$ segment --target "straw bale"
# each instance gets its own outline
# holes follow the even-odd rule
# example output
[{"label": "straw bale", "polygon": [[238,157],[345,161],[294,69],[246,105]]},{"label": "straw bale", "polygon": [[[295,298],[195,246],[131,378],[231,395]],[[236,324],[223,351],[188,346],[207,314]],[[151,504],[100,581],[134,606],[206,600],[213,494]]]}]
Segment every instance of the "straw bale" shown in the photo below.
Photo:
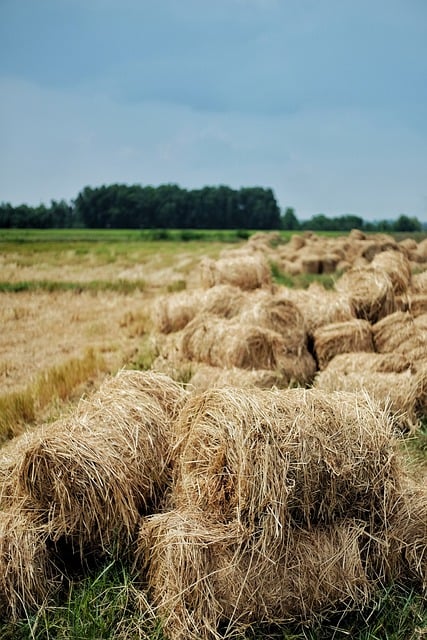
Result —
[{"label": "straw bale", "polygon": [[239,321],[243,324],[252,324],[256,326],[277,331],[285,340],[288,353],[299,353],[302,347],[306,344],[307,338],[303,316],[297,305],[287,297],[263,292],[263,294],[255,298],[251,297],[247,298],[239,316]]},{"label": "straw bale", "polygon": [[402,311],[408,311],[414,318],[427,313],[427,294],[407,292],[396,299],[397,310]]},{"label": "straw bale", "polygon": [[[315,388],[328,392],[340,391],[356,393],[362,395],[367,394],[386,411],[390,414],[396,427],[404,431],[414,431],[419,425],[419,405],[422,394],[422,380],[420,374],[407,369],[397,372],[365,369],[362,354],[354,354],[337,355],[325,369],[316,375],[314,384]],[[352,356],[355,360],[353,367],[347,365]],[[355,371],[356,363],[360,364],[360,369]],[[365,354],[370,357],[373,354]],[[383,364],[387,369],[387,363]]]},{"label": "straw bale", "polygon": [[313,274],[317,274],[321,273],[321,266],[322,262],[321,256],[317,255],[310,255],[301,257],[300,262],[302,270],[302,273]]},{"label": "straw bale", "polygon": [[405,356],[414,361],[427,358],[427,332],[423,323],[423,314],[415,319],[409,312],[396,311],[373,325],[372,329],[375,348],[379,353],[387,353],[394,352],[403,353]]},{"label": "straw bale", "polygon": [[199,311],[216,315],[221,317],[228,318],[234,317],[240,312],[245,300],[245,295],[240,288],[230,285],[224,284],[212,287],[205,291],[199,302]]},{"label": "straw bale", "polygon": [[211,390],[189,399],[176,424],[177,435],[180,445],[175,453],[176,486],[174,497],[178,508],[189,505],[216,516],[223,521],[237,520],[253,531],[263,522],[263,536],[285,537],[289,521],[308,527],[321,522],[327,524],[339,517],[353,515],[361,520],[373,517],[383,518],[386,502],[392,498],[399,485],[400,463],[395,453],[392,432],[393,426],[387,415],[375,406],[368,398],[344,393],[327,393],[319,389],[300,389],[272,390],[224,388]]},{"label": "straw bale", "polygon": [[282,243],[283,241],[282,237],[279,231],[274,231],[270,232],[258,232],[254,234],[249,237],[247,242],[247,246],[256,248],[256,249],[261,251],[268,252],[275,248],[277,245]]},{"label": "straw bale", "polygon": [[277,332],[249,325],[243,325],[237,321],[220,319],[208,314],[196,317],[183,331],[181,346],[181,357],[187,360],[192,360],[215,366],[230,368],[235,367],[250,369],[256,368],[273,369],[277,368],[279,352],[283,349],[283,340]]},{"label": "straw bale", "polygon": [[404,354],[398,353],[386,353],[382,354],[375,352],[355,352],[353,353],[345,353],[334,356],[329,362],[327,366],[327,371],[334,371],[337,376],[345,376],[352,373],[364,372],[377,373],[391,373],[389,372],[400,373],[406,371],[416,372],[413,364]]},{"label": "straw bale", "polygon": [[408,258],[401,252],[395,250],[391,251],[385,251],[377,254],[372,261],[372,267],[384,271],[391,279],[393,286],[394,293],[397,295],[404,293],[410,284],[411,278],[411,268]]},{"label": "straw bale", "polygon": [[427,260],[427,238],[425,238],[419,242],[418,245],[417,250],[417,254],[421,257],[420,262],[426,262]]},{"label": "straw bale", "polygon": [[285,273],[294,276],[302,273],[302,266],[300,260],[291,260],[282,258],[279,263],[280,270]]},{"label": "straw bale", "polygon": [[342,294],[347,295],[357,317],[368,320],[371,322],[376,322],[391,313],[395,310],[395,303],[393,285],[389,276],[385,273],[371,267],[364,268],[354,268],[344,273],[335,285],[336,290]]},{"label": "straw bale", "polygon": [[228,369],[206,365],[198,365],[193,376],[191,378],[191,387],[196,393],[200,393],[210,388],[216,387],[231,386],[241,388],[250,388],[255,387],[269,389],[275,387],[280,388],[288,386],[290,379],[280,371],[257,369],[250,370],[240,369],[236,367]]},{"label": "straw bale", "polygon": [[276,331],[240,322],[238,318],[230,320],[219,319],[208,315],[199,315],[184,330],[182,335],[180,357],[184,360],[201,362],[215,367],[249,369],[268,369],[278,371],[290,380],[303,384],[310,380],[314,374],[315,368],[314,360],[304,344],[287,344],[286,340]]},{"label": "straw bale", "polygon": [[418,246],[417,242],[412,238],[405,238],[398,243],[400,247],[406,250],[407,254],[408,254],[412,251],[416,250]]},{"label": "straw bale", "polygon": [[47,532],[40,514],[34,511],[27,511],[21,503],[8,509],[0,511],[0,618],[15,619],[23,616],[27,616],[49,602],[61,585],[61,578],[47,545]]},{"label": "straw bale", "polygon": [[354,228],[350,231],[349,235],[349,239],[352,240],[358,240],[358,241],[367,239],[366,238],[366,234],[362,231],[359,229]]},{"label": "straw bale", "polygon": [[154,516],[144,523],[139,537],[140,565],[148,566],[148,583],[153,595],[153,602],[163,622],[163,628],[169,640],[216,640],[235,637],[255,623],[269,625],[295,619],[306,622],[320,615],[364,607],[374,586],[365,570],[361,552],[363,527],[354,522],[306,531],[294,530],[282,549],[265,549],[269,556],[258,547],[254,536],[246,536],[237,523],[223,525],[211,521],[206,515],[187,510],[176,511]]},{"label": "straw bale", "polygon": [[373,352],[374,348],[372,336],[371,326],[368,321],[360,319],[354,319],[349,321],[330,324],[319,328],[313,333],[314,348],[319,368],[324,369],[330,360],[338,354],[354,352]]},{"label": "straw bale", "polygon": [[307,290],[295,289],[280,289],[279,297],[285,297],[294,302],[302,314],[308,335],[312,336],[315,330],[322,326],[331,324],[337,322],[342,322],[349,321],[355,318],[355,314],[348,297],[334,290],[327,290],[322,286],[317,283],[312,283]]},{"label": "straw bale", "polygon": [[262,254],[243,254],[239,257],[233,258],[223,258],[215,261],[207,258],[201,261],[201,283],[204,288],[208,288],[220,284],[228,284],[239,287],[244,290],[250,290],[262,287],[272,287],[272,280],[271,271],[267,261]]},{"label": "straw bale", "polygon": [[184,328],[194,317],[197,313],[200,307],[200,303],[198,298],[194,293],[190,293],[186,291],[182,291],[159,298],[153,305],[153,323],[156,330],[163,333],[169,333],[178,331]]},{"label": "straw bale", "polygon": [[26,436],[22,443],[15,444],[16,456],[8,490],[14,485],[15,499],[26,495],[45,515],[49,536],[55,542],[66,536],[80,551],[89,546],[104,548],[117,539],[122,542],[132,537],[140,514],[148,511],[160,502],[169,480],[168,462],[172,444],[171,423],[186,395],[185,391],[168,377],[157,373],[122,370],[118,375],[107,380],[91,398],[81,401],[75,412],[68,417],[50,425],[44,425]]},{"label": "straw bale", "polygon": [[411,289],[413,292],[427,295],[427,270],[416,274],[412,276]]},{"label": "straw bale", "polygon": [[286,249],[292,252],[294,252],[298,251],[303,247],[306,245],[306,238],[301,235],[297,234],[293,234],[295,235],[292,235],[289,241],[286,246]]}]

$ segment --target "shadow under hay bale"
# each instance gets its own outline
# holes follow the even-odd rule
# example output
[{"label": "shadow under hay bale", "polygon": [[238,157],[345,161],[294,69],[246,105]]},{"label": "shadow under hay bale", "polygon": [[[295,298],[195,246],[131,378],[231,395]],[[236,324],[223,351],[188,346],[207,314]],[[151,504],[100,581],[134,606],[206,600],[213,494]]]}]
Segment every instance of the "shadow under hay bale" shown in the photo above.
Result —
[{"label": "shadow under hay bale", "polygon": [[267,261],[262,254],[242,254],[242,257],[230,258],[223,258],[215,261],[207,258],[201,261],[200,266],[200,275],[202,287],[209,288],[221,284],[227,284],[239,287],[244,290],[251,290],[262,287],[271,288],[272,284],[272,280],[271,271]]},{"label": "shadow under hay bale", "polygon": [[335,285],[335,289],[342,294],[347,296],[354,310],[355,315],[359,318],[368,320],[372,323],[381,319],[395,311],[395,301],[393,287],[390,277],[385,273],[371,267],[352,268],[341,276]]},{"label": "shadow under hay bale", "polygon": [[371,326],[368,321],[360,319],[355,319],[345,322],[335,323],[321,327],[315,331],[313,336],[314,344],[314,348],[319,368],[324,369],[330,360],[335,356],[342,353],[359,352],[373,352],[374,348],[372,336]]}]

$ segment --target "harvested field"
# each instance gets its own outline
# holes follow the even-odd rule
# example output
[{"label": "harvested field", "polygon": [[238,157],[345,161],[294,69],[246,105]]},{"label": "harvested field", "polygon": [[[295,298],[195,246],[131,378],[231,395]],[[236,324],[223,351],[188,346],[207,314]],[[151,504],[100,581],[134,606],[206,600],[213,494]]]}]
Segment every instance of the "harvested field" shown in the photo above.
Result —
[{"label": "harvested field", "polygon": [[[100,611],[110,613],[109,593],[123,593],[113,637],[155,639],[162,623],[164,640],[224,640],[256,626],[257,637],[270,638],[269,624],[278,624],[283,635],[302,639],[300,629],[336,627],[337,636],[354,637],[356,624],[344,622],[348,610],[376,634],[376,593],[393,585],[420,598],[427,587],[427,512],[425,442],[427,379],[424,248],[420,242],[396,243],[392,237],[355,232],[340,238],[296,234],[286,243],[280,234],[257,234],[223,252],[224,245],[173,248],[173,243],[62,248],[23,247],[0,255],[0,263],[9,282],[2,285],[0,357],[0,442],[14,438],[0,449],[0,636],[16,637],[12,619],[27,617],[31,637],[50,629],[46,616],[55,615],[85,616],[83,610],[68,613],[77,579],[92,575],[104,599]],[[132,594],[103,583],[113,563],[132,567]],[[403,626],[409,639],[420,625],[420,607]],[[86,595],[91,614],[99,615],[94,595]],[[148,631],[144,606],[158,617]],[[413,611],[415,600],[410,596],[402,609]],[[297,277],[279,271],[286,262]],[[53,621],[52,633],[63,633]],[[291,619],[305,627],[289,626]]]}]

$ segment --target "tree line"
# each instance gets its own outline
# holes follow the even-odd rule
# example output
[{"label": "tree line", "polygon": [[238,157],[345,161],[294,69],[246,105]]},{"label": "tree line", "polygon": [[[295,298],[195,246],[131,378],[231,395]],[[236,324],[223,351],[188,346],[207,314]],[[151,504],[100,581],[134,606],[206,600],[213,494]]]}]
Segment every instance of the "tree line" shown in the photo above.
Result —
[{"label": "tree line", "polygon": [[307,220],[300,221],[290,206],[282,214],[272,189],[260,187],[243,187],[237,190],[226,186],[207,186],[200,189],[188,190],[173,184],[167,184],[156,187],[136,185],[112,184],[93,188],[86,185],[72,202],[52,200],[49,206],[43,204],[33,207],[25,204],[13,206],[9,203],[0,203],[0,228],[57,228],[168,229],[204,229],[301,230],[323,231],[336,230],[346,232],[356,228],[367,231],[422,231],[422,225],[417,218],[402,214],[396,221],[365,222],[360,216],[347,214],[337,217],[329,217],[320,213]]},{"label": "tree line", "polygon": [[14,207],[8,203],[0,204],[0,227],[59,228],[73,227],[127,229],[171,229],[175,228],[188,229],[279,229],[281,222],[281,212],[271,188],[253,187],[246,187],[236,190],[226,186],[205,187],[201,189],[187,190],[172,184],[162,185],[157,187],[134,185],[113,184],[94,188],[87,186],[77,195],[76,199],[69,204],[64,201],[52,202],[50,207],[43,205],[34,208],[24,205]]}]

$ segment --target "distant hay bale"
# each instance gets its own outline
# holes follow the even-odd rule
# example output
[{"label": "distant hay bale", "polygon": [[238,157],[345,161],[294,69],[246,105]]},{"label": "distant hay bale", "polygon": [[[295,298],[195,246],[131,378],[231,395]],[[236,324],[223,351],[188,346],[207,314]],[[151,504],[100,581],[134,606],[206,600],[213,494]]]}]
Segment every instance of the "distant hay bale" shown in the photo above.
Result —
[{"label": "distant hay bale", "polygon": [[300,263],[302,269],[302,273],[313,274],[317,274],[321,273],[321,257],[317,255],[312,255],[301,257]]},{"label": "distant hay bale", "polygon": [[306,328],[308,334],[312,336],[315,330],[322,326],[328,325],[337,322],[342,322],[349,321],[355,318],[355,314],[351,304],[347,296],[332,290],[327,290],[321,285],[314,283],[307,290],[295,289],[280,289],[277,295],[288,298],[296,304],[302,314]]},{"label": "distant hay bale", "polygon": [[344,273],[340,279],[335,283],[335,289],[340,293],[347,296],[352,306],[357,317],[372,322],[376,322],[391,313],[395,310],[395,302],[393,286],[389,276],[385,273],[371,267],[354,268]]},{"label": "distant hay bale", "polygon": [[299,353],[306,343],[307,338],[303,316],[297,305],[288,298],[277,294],[275,295],[264,292],[263,295],[259,295],[255,298],[251,297],[246,298],[246,303],[242,308],[239,316],[239,320],[243,324],[250,324],[272,330],[277,331],[285,340],[288,353]]},{"label": "distant hay bale", "polygon": [[281,388],[288,386],[290,379],[280,371],[257,369],[250,370],[235,368],[226,369],[219,367],[214,367],[207,365],[198,365],[190,381],[190,388],[195,390],[196,393],[200,393],[214,387],[218,387],[231,386],[239,388],[249,388],[256,387],[266,389],[270,389],[274,387]]},{"label": "distant hay bale", "polygon": [[240,288],[231,285],[223,284],[212,287],[206,290],[199,299],[199,312],[211,314],[226,318],[232,318],[238,314],[244,304],[245,299],[245,295]]},{"label": "distant hay bale", "polygon": [[349,239],[352,240],[358,240],[358,241],[367,239],[366,238],[366,234],[362,231],[359,229],[354,228],[350,231],[349,235]]},{"label": "distant hay bale", "polygon": [[292,251],[293,252],[298,251],[303,247],[304,247],[306,243],[306,239],[301,235],[297,234],[293,234],[295,235],[292,235],[289,241],[286,246],[286,250]]},{"label": "distant hay bale", "polygon": [[169,333],[178,331],[184,328],[194,317],[197,313],[199,306],[197,298],[194,294],[186,291],[182,291],[162,297],[154,301],[153,306],[153,323],[156,330],[162,333]]},{"label": "distant hay bale", "polygon": [[373,259],[371,265],[375,268],[386,273],[390,278],[393,285],[394,294],[398,295],[404,293],[410,284],[411,278],[411,270],[408,258],[401,252],[394,250],[392,251],[385,251],[377,254]]},{"label": "distant hay bale", "polygon": [[164,631],[168,640],[208,640],[241,636],[254,623],[268,625],[298,620],[306,622],[322,615],[362,608],[367,602],[375,584],[367,575],[362,557],[363,528],[355,522],[311,531],[295,531],[289,537],[289,542],[280,555],[278,548],[254,549],[254,539],[241,532],[237,524],[212,523],[206,515],[181,510],[155,516],[143,524],[139,538],[140,564],[148,566],[148,583],[153,595],[153,603],[162,618]]},{"label": "distant hay bale", "polygon": [[190,505],[218,517],[225,522],[235,518],[250,528],[263,520],[266,534],[274,530],[279,537],[286,534],[286,524],[291,521],[302,526],[318,523],[328,524],[345,515],[364,519],[368,514],[377,513],[380,518],[386,501],[392,497],[399,484],[400,465],[394,449],[391,421],[365,398],[343,393],[327,393],[319,389],[290,389],[279,391],[224,388],[211,390],[188,400],[176,424],[177,434],[182,443],[175,454],[176,466],[175,507]]},{"label": "distant hay bale", "polygon": [[47,546],[47,531],[40,514],[26,510],[23,505],[15,505],[7,510],[0,511],[0,618],[15,619],[28,616],[49,602],[61,585],[60,574],[50,553]]},{"label": "distant hay bale", "polygon": [[196,317],[183,331],[181,345],[181,357],[186,360],[196,361],[211,365],[229,368],[236,367],[247,369],[259,368],[268,369],[277,369],[279,353],[283,350],[283,340],[277,332],[249,325],[243,325],[233,320],[223,320],[207,314]]},{"label": "distant hay bale", "polygon": [[398,311],[384,318],[373,325],[372,329],[375,348],[378,352],[383,353],[397,352],[402,353],[408,358],[412,360],[418,360],[427,358],[427,332],[422,323],[422,315],[416,319],[408,312]]},{"label": "distant hay bale", "polygon": [[227,284],[239,287],[244,290],[250,290],[262,287],[270,288],[272,284],[272,280],[271,271],[267,261],[262,254],[248,255],[243,253],[241,257],[231,258],[223,258],[215,261],[207,258],[203,260],[200,265],[201,271],[201,283],[204,288],[209,288],[219,284]]},{"label": "distant hay bale", "polygon": [[277,371],[298,383],[305,383],[312,378],[315,368],[315,363],[304,344],[289,343],[276,331],[240,322],[238,318],[226,320],[207,315],[199,315],[182,332],[180,359],[188,361],[194,361],[228,369],[235,367],[242,369],[268,369]]},{"label": "distant hay bale", "polygon": [[324,369],[330,360],[335,356],[342,353],[359,352],[370,352],[374,351],[371,327],[370,323],[366,320],[358,319],[354,319],[349,321],[330,324],[319,328],[313,333],[314,348],[318,363],[320,369]]},{"label": "distant hay bale", "polygon": [[427,295],[427,270],[416,274],[412,276],[411,286],[411,290],[415,293],[423,294]]},{"label": "distant hay bale", "polygon": [[[90,399],[81,401],[76,411],[69,417],[39,428],[11,443],[6,463],[11,471],[7,493],[17,501],[26,496],[45,517],[48,534],[52,541],[57,542],[63,537],[68,538],[77,549],[105,547],[118,540],[122,542],[132,538],[140,514],[148,511],[160,502],[169,479],[168,463],[172,444],[171,423],[186,394],[178,384],[162,374],[122,370],[118,375],[107,380]],[[16,454],[13,468],[11,459]]]},{"label": "distant hay bale", "polygon": [[328,393],[336,391],[351,392],[368,395],[393,417],[394,422],[398,428],[404,431],[413,431],[419,426],[420,410],[420,404],[422,397],[422,390],[426,385],[427,376],[408,368],[404,368],[404,362],[388,361],[384,360],[376,361],[373,354],[340,354],[330,361],[327,367],[315,376],[314,387]]},{"label": "distant hay bale", "polygon": [[355,352],[349,353],[338,354],[331,359],[327,366],[329,371],[335,370],[337,376],[341,375],[344,376],[353,373],[363,372],[378,373],[400,373],[406,371],[415,372],[410,360],[404,354],[398,353],[386,353],[382,354],[374,352]]}]

